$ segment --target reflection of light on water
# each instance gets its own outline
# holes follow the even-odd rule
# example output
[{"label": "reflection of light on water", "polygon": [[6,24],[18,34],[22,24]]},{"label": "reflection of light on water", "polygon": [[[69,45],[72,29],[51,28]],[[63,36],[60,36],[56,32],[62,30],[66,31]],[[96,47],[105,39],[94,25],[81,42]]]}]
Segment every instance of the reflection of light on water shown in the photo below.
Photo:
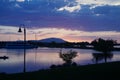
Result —
[{"label": "reflection of light on water", "polygon": [[[50,54],[46,53],[37,53],[36,60],[36,62],[37,63],[46,63],[44,64],[49,63],[58,63],[63,61],[60,59],[58,54],[56,53],[48,53]],[[33,54],[27,54],[27,61],[31,61],[35,60],[34,58],[35,58],[34,56],[36,55]]]},{"label": "reflection of light on water", "polygon": [[110,60],[113,61],[120,61],[120,52],[118,51],[115,51],[111,53],[114,53],[114,55],[112,59]]},{"label": "reflection of light on water", "polygon": [[120,45],[115,45],[114,48],[120,48]]},{"label": "reflection of light on water", "polygon": [[[41,69],[45,68],[45,69],[50,67],[53,64],[57,65],[65,63],[64,62],[59,56],[60,48],[40,48],[38,49],[30,49],[26,50],[26,61],[27,71],[32,71]],[[9,59],[7,60],[0,60],[0,72],[3,71],[10,73],[17,72],[22,72],[23,70],[23,52],[24,54],[23,50],[11,50],[1,49],[0,52],[0,56],[4,56],[5,55],[9,57]],[[91,50],[81,49],[72,49],[73,50],[78,52],[77,56],[78,54],[78,56],[73,59],[73,62],[75,62],[79,65],[92,64],[95,62],[92,62],[93,57],[92,54],[92,53],[96,51]],[[115,51],[117,52],[113,51],[115,52],[111,52],[115,54],[114,55],[112,59],[110,60],[113,61],[118,61],[120,60],[120,56],[119,52]],[[65,52],[70,50],[72,50],[68,48],[69,49],[65,48],[67,49],[63,49],[64,51],[62,52]]]},{"label": "reflection of light on water", "polygon": [[73,61],[80,65],[83,65],[93,63],[91,61],[92,57],[91,59],[91,54],[85,53],[79,53],[77,54],[78,56],[77,57],[73,59]]}]

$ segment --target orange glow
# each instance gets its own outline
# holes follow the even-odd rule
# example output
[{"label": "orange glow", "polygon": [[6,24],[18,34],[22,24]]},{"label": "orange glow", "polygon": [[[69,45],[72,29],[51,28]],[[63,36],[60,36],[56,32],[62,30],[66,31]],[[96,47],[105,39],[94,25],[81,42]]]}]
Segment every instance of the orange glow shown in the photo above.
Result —
[{"label": "orange glow", "polygon": [[[91,32],[87,31],[74,30],[61,28],[42,28],[38,29],[26,29],[27,31],[27,40],[38,40],[46,38],[54,37],[59,38],[61,38],[67,41],[72,42],[81,42],[85,41],[83,42],[87,41],[90,42],[95,39],[97,38],[101,38],[110,39],[118,40],[118,42],[120,42],[119,39],[120,41],[119,34],[120,36],[120,32],[112,31],[100,31],[94,32],[96,31]],[[0,27],[2,30],[2,32],[0,32],[0,41],[10,41],[19,40],[23,40],[23,33],[19,33],[17,32],[18,28],[14,27],[9,27],[7,30],[6,26],[4,29],[4,25],[3,27]]]}]

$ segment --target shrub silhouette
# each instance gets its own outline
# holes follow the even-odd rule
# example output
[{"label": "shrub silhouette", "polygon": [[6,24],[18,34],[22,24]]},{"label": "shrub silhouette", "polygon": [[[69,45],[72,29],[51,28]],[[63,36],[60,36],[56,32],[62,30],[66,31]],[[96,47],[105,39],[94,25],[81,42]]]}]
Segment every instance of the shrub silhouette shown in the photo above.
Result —
[{"label": "shrub silhouette", "polygon": [[71,50],[65,53],[62,52],[62,50],[60,50],[59,55],[60,59],[61,57],[63,61],[64,61],[66,62],[61,65],[54,65],[54,64],[50,66],[51,69],[56,68],[61,68],[70,67],[74,67],[78,65],[74,62],[72,62],[72,59],[76,57],[77,56],[77,52],[75,51],[73,51]]},{"label": "shrub silhouette", "polygon": [[116,42],[117,41],[111,40],[105,40],[100,38],[98,39],[97,39],[91,42],[91,43],[94,47],[95,50],[100,51],[104,53],[107,53],[112,51],[114,47],[113,47]]},{"label": "shrub silhouette", "polygon": [[70,65],[72,64],[72,59],[76,57],[77,56],[77,52],[75,51],[69,50],[71,51],[65,52],[67,53],[62,53],[62,52],[61,50],[59,54],[60,58],[63,58],[61,59],[66,62],[64,63]]}]

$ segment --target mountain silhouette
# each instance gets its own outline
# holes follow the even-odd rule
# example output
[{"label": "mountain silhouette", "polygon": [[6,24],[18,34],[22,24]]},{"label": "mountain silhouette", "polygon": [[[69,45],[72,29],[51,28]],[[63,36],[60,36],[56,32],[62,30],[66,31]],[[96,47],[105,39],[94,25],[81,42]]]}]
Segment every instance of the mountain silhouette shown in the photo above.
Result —
[{"label": "mountain silhouette", "polygon": [[49,43],[54,42],[59,43],[63,43],[68,42],[60,38],[46,38],[44,39],[39,40],[39,42]]}]

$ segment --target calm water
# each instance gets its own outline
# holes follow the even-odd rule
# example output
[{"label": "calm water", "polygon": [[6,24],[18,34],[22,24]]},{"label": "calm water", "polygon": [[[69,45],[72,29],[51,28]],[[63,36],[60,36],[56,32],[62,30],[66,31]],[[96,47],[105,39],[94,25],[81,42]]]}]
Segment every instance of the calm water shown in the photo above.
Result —
[{"label": "calm water", "polygon": [[[60,48],[41,48],[37,49],[30,49],[26,50],[26,70],[29,71],[33,71],[41,69],[48,69],[52,64],[59,65],[63,64],[64,62],[60,57],[59,59],[59,54]],[[14,50],[10,49],[0,49],[0,56],[9,56],[9,59],[4,60],[0,59],[0,73],[3,72],[10,73],[14,73],[23,72],[23,68],[24,60],[23,58],[24,50],[20,49],[22,50],[12,49]],[[72,60],[77,63],[79,65],[95,64],[95,59],[93,55],[91,54],[93,53],[97,53],[97,52],[93,50],[79,49],[71,49],[76,51],[78,52],[77,57]],[[120,61],[120,52],[114,51],[112,56],[108,57],[107,61],[109,62],[112,61]],[[101,56],[98,60],[98,63],[100,63],[104,62],[104,58],[102,57]],[[64,52],[71,50],[69,49],[63,49]]]}]

